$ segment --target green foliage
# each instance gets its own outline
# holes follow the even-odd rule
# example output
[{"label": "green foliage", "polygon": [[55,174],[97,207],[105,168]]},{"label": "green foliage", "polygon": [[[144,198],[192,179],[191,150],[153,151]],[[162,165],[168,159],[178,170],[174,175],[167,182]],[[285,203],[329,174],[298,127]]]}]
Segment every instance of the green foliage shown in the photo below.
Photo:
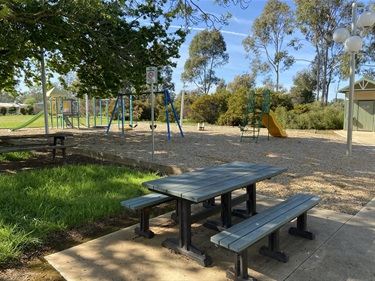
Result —
[{"label": "green foliage", "polygon": [[344,108],[342,102],[337,102],[327,105],[327,106],[320,102],[316,102],[311,104],[295,105],[294,110],[287,111],[285,107],[276,108],[275,113],[279,122],[284,128],[293,129],[305,129],[309,130],[313,129],[324,130],[343,129],[344,112]]},{"label": "green foliage", "polygon": [[181,76],[183,81],[190,82],[194,82],[198,87],[202,93],[207,94],[209,93],[212,86],[218,84],[220,80],[215,74],[216,69],[228,63],[229,57],[228,53],[226,53],[226,44],[222,35],[219,30],[214,29],[213,31],[205,30],[195,35],[190,44],[189,49],[189,57],[186,61],[184,67],[184,71]]},{"label": "green foliage", "polygon": [[26,114],[30,115],[34,115],[34,107],[32,105],[28,105],[26,108]]},{"label": "green foliage", "polygon": [[5,107],[0,107],[0,112],[4,117],[7,113],[7,108]]},{"label": "green foliage", "polygon": [[114,166],[87,165],[85,166],[66,165],[50,169],[35,170],[30,172],[21,172],[14,175],[3,175],[0,180],[0,266],[5,266],[17,261],[26,249],[43,243],[50,234],[56,231],[65,231],[72,227],[92,222],[97,219],[103,218],[122,213],[124,208],[119,204],[120,201],[139,196],[148,192],[146,188],[142,187],[142,182],[158,178],[155,174],[145,173],[127,168]]},{"label": "green foliage", "polygon": [[315,95],[313,91],[316,89],[317,81],[316,74],[315,74],[310,71],[305,70],[297,73],[293,78],[293,80],[294,86],[291,87],[290,94],[292,98],[293,103],[297,103],[302,104],[307,103],[311,103],[315,101]]},{"label": "green foliage", "polygon": [[235,92],[229,96],[228,101],[228,109],[225,113],[221,115],[218,121],[219,126],[220,125],[226,125],[237,126],[241,124],[245,114],[247,104],[249,89],[245,87],[238,87]]},{"label": "green foliage", "polygon": [[[81,96],[88,94],[99,97],[106,97],[117,94],[128,83],[138,90],[144,83],[144,72],[146,67],[152,65],[160,66],[175,65],[173,59],[178,57],[178,49],[185,39],[186,33],[181,29],[171,30],[170,26],[173,14],[165,13],[167,2],[163,0],[149,1],[95,1],[49,1],[27,0],[20,5],[19,1],[7,1],[1,6],[0,23],[0,88],[5,91],[11,92],[24,76],[27,85],[40,81],[40,71],[41,49],[46,59],[47,75],[55,72],[64,75],[74,70],[79,81],[76,86],[77,94]],[[141,22],[151,23],[146,25]]]},{"label": "green foliage", "polygon": [[288,42],[285,41],[293,34],[295,26],[294,21],[294,13],[286,3],[276,0],[268,0],[260,17],[255,19],[251,29],[253,33],[243,40],[243,44],[248,55],[252,59],[251,63],[256,72],[268,73],[272,69],[276,76],[276,92],[279,92],[279,75],[282,70],[287,70],[294,62],[294,58],[290,55],[286,49]]},{"label": "green foliage", "polygon": [[34,155],[33,154],[32,152],[14,152],[10,153],[6,153],[0,154],[0,161],[16,161],[25,160],[30,158]]},{"label": "green foliage", "polygon": [[[319,70],[319,77],[318,81],[321,86],[322,94],[322,100],[328,102],[329,83],[337,72],[337,64],[346,64],[348,67],[348,56],[341,44],[334,44],[331,33],[345,22],[349,28],[351,20],[350,6],[352,1],[344,0],[329,1],[313,0],[295,0],[296,8],[296,19],[299,27],[306,40],[314,46],[316,51],[316,58],[314,64],[314,68]],[[344,69],[340,66],[340,71]],[[345,69],[348,70],[347,66]]]},{"label": "green foliage", "polygon": [[17,110],[18,109],[14,106],[12,106],[8,108],[8,114],[16,114]]},{"label": "green foliage", "polygon": [[191,111],[189,117],[193,119],[198,122],[206,122],[211,124],[215,124],[218,120],[221,114],[224,114],[227,110],[227,101],[229,94],[226,90],[222,91],[222,92],[209,95],[205,94],[197,98],[194,102],[191,107]]},{"label": "green foliage", "polygon": [[20,107],[20,112],[22,115],[26,115],[27,113],[27,112],[26,108],[22,107],[21,109]]}]

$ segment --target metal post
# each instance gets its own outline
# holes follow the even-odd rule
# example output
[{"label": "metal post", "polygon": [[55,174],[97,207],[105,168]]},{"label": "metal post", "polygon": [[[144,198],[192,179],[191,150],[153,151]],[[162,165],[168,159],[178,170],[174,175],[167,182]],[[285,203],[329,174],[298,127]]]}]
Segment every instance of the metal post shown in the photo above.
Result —
[{"label": "metal post", "polygon": [[152,161],[154,161],[154,98],[153,83],[151,83],[151,122],[152,138]]},{"label": "metal post", "polygon": [[184,100],[185,90],[182,91],[181,102],[180,117],[180,124],[182,127],[183,119],[184,103]]},{"label": "metal post", "polygon": [[43,102],[44,112],[44,116],[45,130],[45,134],[49,134],[48,119],[48,108],[46,92],[46,83],[45,70],[44,51],[42,47],[41,52],[41,65],[42,83]]},{"label": "metal post", "polygon": [[90,126],[89,108],[89,98],[88,94],[85,95],[86,109],[86,127],[89,128]]},{"label": "metal post", "polygon": [[[347,126],[347,156],[352,156],[352,141],[353,121],[353,116],[354,98],[354,94],[355,72],[355,52],[351,52],[350,55],[350,78],[348,107]],[[352,23],[351,34],[352,36],[356,35],[357,23],[357,3],[353,1],[352,6]]]}]

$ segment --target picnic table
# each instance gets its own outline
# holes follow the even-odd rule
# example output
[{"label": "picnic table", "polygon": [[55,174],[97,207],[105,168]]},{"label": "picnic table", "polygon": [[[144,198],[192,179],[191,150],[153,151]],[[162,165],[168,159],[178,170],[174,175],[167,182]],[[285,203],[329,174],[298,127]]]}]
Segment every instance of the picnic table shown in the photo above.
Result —
[{"label": "picnic table", "polygon": [[[162,245],[187,256],[204,266],[209,266],[212,262],[211,258],[192,244],[191,224],[209,217],[217,213],[221,213],[221,219],[219,227],[224,229],[232,226],[232,207],[246,201],[246,209],[241,212],[236,212],[248,216],[256,215],[256,183],[273,177],[286,171],[288,169],[280,167],[254,164],[236,161],[234,162],[207,168],[165,178],[144,182],[142,185],[153,191],[172,197],[178,201],[179,225],[179,234],[178,238],[167,238]],[[202,211],[192,214],[192,204],[203,202],[220,196],[221,200],[220,204],[212,204]],[[232,199],[232,192],[241,188],[245,188],[246,193]]]},{"label": "picnic table", "polygon": [[0,153],[17,152],[21,151],[44,150],[52,150],[53,159],[55,159],[56,149],[61,149],[63,158],[65,158],[66,148],[71,147],[75,147],[75,144],[66,144],[65,141],[67,136],[73,136],[73,133],[56,133],[52,134],[31,134],[8,136],[0,136]]}]

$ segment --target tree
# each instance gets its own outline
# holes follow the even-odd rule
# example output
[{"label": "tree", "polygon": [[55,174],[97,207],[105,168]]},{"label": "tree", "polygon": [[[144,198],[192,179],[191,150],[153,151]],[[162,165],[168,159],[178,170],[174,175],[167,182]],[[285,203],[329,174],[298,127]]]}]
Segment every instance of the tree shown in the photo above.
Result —
[{"label": "tree", "polygon": [[[36,80],[40,80],[38,69],[42,54],[45,56],[49,70],[56,73],[65,74],[72,70],[76,71],[79,84],[78,95],[90,94],[97,97],[117,94],[124,85],[129,83],[138,89],[144,84],[144,73],[147,66],[153,65],[157,66],[174,65],[172,59],[178,57],[178,49],[184,40],[186,33],[181,29],[171,32],[169,28],[172,18],[163,9],[167,2],[163,0],[151,1],[102,1],[98,0],[84,1],[45,1],[31,0],[21,1],[6,0],[2,2],[0,14],[0,89],[12,91],[19,82],[21,77],[25,76],[25,82],[30,85]],[[148,25],[142,25],[141,21],[149,21]]]},{"label": "tree", "polygon": [[254,85],[255,87],[255,76],[251,74],[245,74],[241,75],[237,75],[234,77],[234,81],[229,83],[228,86],[228,90],[232,93],[236,92],[239,88],[244,88],[250,90]]},{"label": "tree", "polygon": [[[171,4],[168,12],[179,18],[183,18],[186,22],[186,26],[195,25],[199,23],[203,22],[209,27],[214,27],[216,23],[222,25],[226,25],[228,20],[232,15],[228,13],[221,14],[211,13],[208,11],[204,11],[198,4],[199,0],[181,0],[179,1],[170,1]],[[230,6],[230,2],[235,5],[240,5],[242,9],[246,9],[251,0],[214,0],[214,4],[218,5],[224,9]]]},{"label": "tree", "polygon": [[293,104],[294,103],[302,104],[311,103],[315,101],[315,95],[313,91],[316,89],[316,85],[317,83],[316,79],[316,75],[310,71],[306,70],[302,70],[304,71],[297,72],[296,76],[293,77],[293,80],[294,86],[291,87],[290,94],[292,97]]},{"label": "tree", "polygon": [[226,52],[226,44],[222,35],[219,30],[213,29],[215,30],[210,31],[206,29],[194,36],[194,37],[189,46],[189,57],[186,61],[184,67],[184,71],[182,74],[182,80],[185,82],[194,82],[202,93],[207,94],[210,92],[212,86],[218,84],[220,80],[219,78],[215,76],[215,69],[216,69],[228,63],[229,56]]},{"label": "tree", "polygon": [[196,99],[195,100],[191,107],[190,117],[194,120],[198,122],[207,122],[210,124],[214,124],[218,121],[219,117],[227,111],[227,103],[229,96],[229,92],[222,90],[221,92],[209,95],[205,94]]},{"label": "tree", "polygon": [[[296,16],[298,25],[305,36],[306,40],[312,43],[316,51],[316,56],[314,64],[314,67],[321,70],[318,77],[318,85],[322,90],[321,100],[328,103],[329,84],[332,80],[336,70],[338,61],[342,61],[342,57],[339,55],[343,53],[341,47],[333,43],[332,33],[342,24],[349,26],[350,18],[350,1],[344,0],[327,1],[315,0],[296,0]],[[320,100],[319,93],[318,91],[317,100]]]},{"label": "tree", "polygon": [[[286,70],[294,63],[294,59],[287,50],[286,39],[293,34],[295,26],[294,23],[294,13],[286,3],[275,0],[269,0],[265,6],[260,17],[255,19],[251,29],[252,34],[243,40],[243,44],[254,67],[258,68],[264,73],[268,73],[272,68],[276,76],[275,90],[279,92],[279,76],[281,71]],[[264,56],[266,60],[261,60]]]}]

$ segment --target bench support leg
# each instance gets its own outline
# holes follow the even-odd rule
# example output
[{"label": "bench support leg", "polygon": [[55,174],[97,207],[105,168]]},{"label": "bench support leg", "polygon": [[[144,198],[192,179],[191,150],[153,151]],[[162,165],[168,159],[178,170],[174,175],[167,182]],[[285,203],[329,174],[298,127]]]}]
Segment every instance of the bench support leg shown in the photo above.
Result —
[{"label": "bench support leg", "polygon": [[279,229],[271,233],[268,237],[268,247],[266,246],[262,246],[259,251],[262,254],[268,256],[285,263],[288,262],[289,258],[287,254],[279,250]]},{"label": "bench support leg", "polygon": [[307,226],[307,212],[305,212],[297,218],[297,227],[291,227],[289,230],[289,234],[302,237],[310,240],[314,240],[315,239],[315,235],[312,233],[306,230]]},{"label": "bench support leg", "polygon": [[188,257],[196,261],[201,265],[206,267],[212,263],[211,257],[205,254],[205,253],[194,246],[191,241],[191,225],[192,221],[191,214],[191,202],[187,201],[188,200],[179,199],[178,202],[179,216],[180,220],[179,227],[179,239],[172,238],[168,238],[162,242],[162,245]]},{"label": "bench support leg", "polygon": [[255,183],[246,187],[246,192],[247,196],[246,203],[246,208],[245,210],[241,209],[234,209],[232,213],[235,217],[236,216],[244,218],[248,218],[252,216],[257,214],[256,207],[256,183]]},{"label": "bench support leg", "polygon": [[231,280],[238,281],[248,281],[248,280],[252,281],[256,281],[256,279],[248,275],[248,266],[247,262],[248,260],[248,256],[247,249],[245,249],[245,250],[239,253],[235,253],[235,261],[234,268],[229,269],[226,273],[226,277]]},{"label": "bench support leg", "polygon": [[153,237],[154,237],[154,233],[149,229],[149,212],[147,209],[143,209],[140,213],[140,226],[135,228],[135,233],[140,235],[144,237],[149,239]]}]

